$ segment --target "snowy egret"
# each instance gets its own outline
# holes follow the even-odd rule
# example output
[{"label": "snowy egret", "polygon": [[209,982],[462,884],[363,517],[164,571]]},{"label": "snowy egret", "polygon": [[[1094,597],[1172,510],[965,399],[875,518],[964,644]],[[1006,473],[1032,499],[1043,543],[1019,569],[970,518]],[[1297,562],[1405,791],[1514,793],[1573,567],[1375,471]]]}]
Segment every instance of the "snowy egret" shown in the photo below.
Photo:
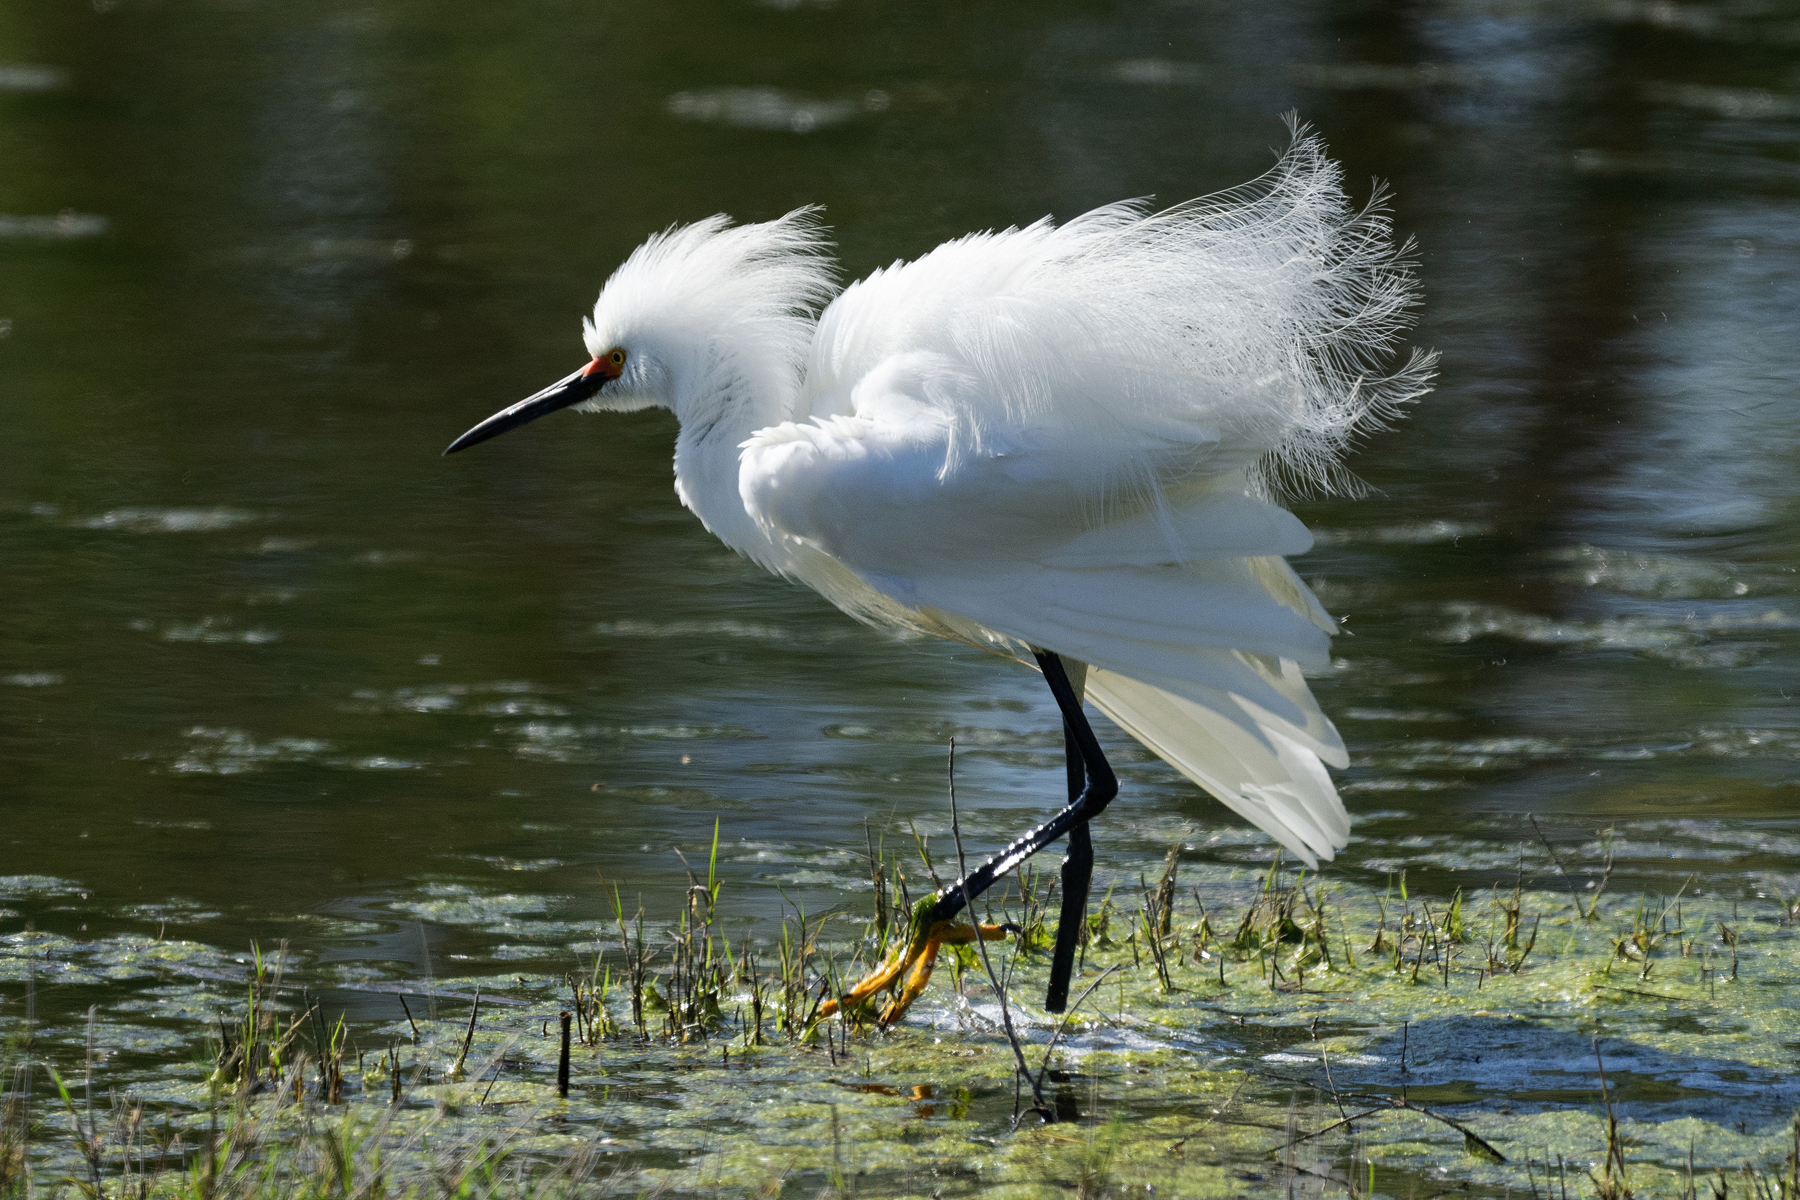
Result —
[{"label": "snowy egret", "polygon": [[1154,213],[1140,200],[1111,204],[1069,221],[967,235],[838,290],[815,208],[746,226],[720,215],[650,237],[607,280],[583,332],[590,362],[560,381],[476,425],[448,446],[447,455],[565,407],[614,413],[664,405],[680,420],[674,460],[676,494],[723,543],[875,627],[937,635],[1038,665],[1062,713],[1069,794],[1067,807],[915,910],[909,937],[889,961],[821,1012],[897,988],[881,1019],[894,1021],[923,989],[940,943],[1001,936],[997,928],[950,921],[1006,872],[1066,833],[1062,902],[1046,1008],[1063,1011],[1093,866],[1089,824],[1118,788],[1082,708],[1084,696],[1128,733],[1311,866],[1346,845],[1350,821],[1324,767],[1348,765],[1343,742],[1310,693],[1302,672],[1325,666],[1334,622],[1284,558],[1310,549],[1311,533],[1274,498],[1282,486],[1329,490],[1353,486],[1337,463],[1348,442],[1428,390],[1433,358],[1417,351],[1397,368],[1384,365],[1418,301],[1410,259],[1378,204],[1353,208],[1321,140],[1298,126],[1271,172],[1237,189]]}]

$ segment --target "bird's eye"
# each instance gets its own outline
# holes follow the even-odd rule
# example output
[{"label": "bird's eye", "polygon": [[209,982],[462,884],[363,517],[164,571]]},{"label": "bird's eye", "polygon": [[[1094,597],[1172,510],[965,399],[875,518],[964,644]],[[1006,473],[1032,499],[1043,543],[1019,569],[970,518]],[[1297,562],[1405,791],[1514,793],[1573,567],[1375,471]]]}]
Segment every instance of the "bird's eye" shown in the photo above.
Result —
[{"label": "bird's eye", "polygon": [[609,352],[608,358],[614,366],[622,366],[626,357],[625,352],[621,349],[616,348]]}]

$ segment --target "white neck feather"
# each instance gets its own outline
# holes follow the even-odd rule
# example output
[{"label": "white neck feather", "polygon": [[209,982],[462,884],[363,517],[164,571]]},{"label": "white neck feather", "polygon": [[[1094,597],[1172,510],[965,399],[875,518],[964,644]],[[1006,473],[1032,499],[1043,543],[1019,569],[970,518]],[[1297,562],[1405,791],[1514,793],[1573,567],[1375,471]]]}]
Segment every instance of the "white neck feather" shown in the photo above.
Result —
[{"label": "white neck feather", "polygon": [[675,377],[672,407],[681,423],[674,458],[677,495],[714,535],[729,546],[768,566],[774,547],[746,511],[738,489],[740,445],[757,430],[792,418],[797,396],[792,384],[741,370],[731,349],[714,342],[712,361],[692,382]]},{"label": "white neck feather", "polygon": [[720,540],[768,565],[776,552],[745,511],[738,493],[739,446],[756,430],[792,418],[817,313],[835,291],[825,238],[814,209],[801,209],[769,222],[735,227],[722,215],[660,233],[635,250],[608,281],[584,330],[589,352],[598,357],[617,345],[627,352],[624,374],[595,408],[627,410],[654,404],[671,407],[681,423],[675,458],[678,496]]}]

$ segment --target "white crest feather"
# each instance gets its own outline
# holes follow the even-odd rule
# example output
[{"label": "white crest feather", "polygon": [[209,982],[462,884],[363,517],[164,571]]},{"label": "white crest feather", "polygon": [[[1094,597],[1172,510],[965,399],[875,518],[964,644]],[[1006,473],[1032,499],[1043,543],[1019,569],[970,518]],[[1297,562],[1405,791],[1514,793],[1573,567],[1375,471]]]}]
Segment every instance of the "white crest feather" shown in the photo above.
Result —
[{"label": "white crest feather", "polygon": [[[807,206],[768,222],[734,225],[728,216],[717,215],[654,235],[629,255],[607,281],[583,330],[589,352],[597,356],[614,346],[647,347],[674,376],[670,381],[644,380],[642,386],[671,385],[694,396],[656,395],[680,411],[683,398],[720,399],[729,392],[792,397],[812,337],[817,312],[836,292],[834,261],[825,255],[830,246],[816,206]],[[619,392],[633,392],[633,379],[626,378]]]}]

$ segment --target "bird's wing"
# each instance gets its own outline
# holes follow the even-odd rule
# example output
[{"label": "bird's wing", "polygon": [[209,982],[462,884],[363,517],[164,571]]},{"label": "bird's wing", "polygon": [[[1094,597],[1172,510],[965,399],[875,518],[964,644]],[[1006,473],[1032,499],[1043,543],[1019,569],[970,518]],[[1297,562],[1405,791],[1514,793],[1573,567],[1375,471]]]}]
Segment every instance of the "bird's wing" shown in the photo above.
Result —
[{"label": "bird's wing", "polygon": [[[1179,443],[1085,437],[1062,420],[1044,420],[1025,430],[973,433],[955,411],[976,402],[985,382],[940,355],[916,353],[894,356],[867,374],[850,394],[849,413],[764,428],[743,444],[738,485],[744,506],[773,536],[808,543],[861,570],[897,575],[965,570],[1010,561],[1073,569],[1197,560],[1229,555],[1294,554],[1310,549],[1311,535],[1292,514],[1251,494],[1243,464],[1206,456],[1215,447],[1200,436]],[[1156,471],[1172,455],[1191,461],[1181,484],[1163,487]]]},{"label": "bird's wing", "polygon": [[1300,481],[1328,486],[1337,450],[1356,432],[1426,389],[1431,362],[1422,358],[1387,376],[1379,368],[1416,297],[1409,266],[1379,211],[1350,209],[1336,167],[1317,138],[1300,133],[1270,175],[1245,189],[1149,215],[1132,203],[1107,206],[1069,222],[964,237],[853,284],[820,315],[794,420],[760,432],[748,443],[743,498],[753,516],[788,535],[832,543],[844,561],[895,574],[1005,556],[1069,568],[1134,561],[1181,562],[1227,554],[1292,555],[1311,545],[1298,521],[1248,494],[1243,480],[1273,467]]},{"label": "bird's wing", "polygon": [[906,389],[915,403],[952,428],[949,467],[967,457],[1065,453],[1101,485],[1092,503],[1145,503],[1160,489],[1253,464],[1264,464],[1289,483],[1328,488],[1339,482],[1335,461],[1349,441],[1427,390],[1433,360],[1418,354],[1397,371],[1385,364],[1418,299],[1410,262],[1378,207],[1354,209],[1343,191],[1340,171],[1317,138],[1300,131],[1270,174],[1240,189],[1152,213],[1135,201],[1099,208],[1059,227],[1048,222],[956,239],[911,262],[897,263],[849,286],[820,316],[794,418],[828,419],[863,412],[861,394],[882,371],[914,370],[923,386]]},{"label": "bird's wing", "polygon": [[1028,452],[966,457],[946,470],[953,430],[909,396],[858,394],[855,415],[767,428],[745,444],[739,488],[747,509],[773,540],[791,545],[797,574],[835,598],[842,590],[810,578],[804,563],[830,563],[939,628],[987,631],[1016,645],[1044,647],[1091,665],[1089,695],[1121,726],[1307,862],[1329,857],[1347,838],[1348,820],[1320,762],[1347,765],[1342,742],[1307,690],[1300,668],[1324,666],[1331,621],[1280,556],[1307,550],[1311,536],[1294,516],[1254,494],[1241,470],[1189,485],[1111,521],[1087,507],[1100,483],[1079,469],[1055,470],[1055,456]]}]

